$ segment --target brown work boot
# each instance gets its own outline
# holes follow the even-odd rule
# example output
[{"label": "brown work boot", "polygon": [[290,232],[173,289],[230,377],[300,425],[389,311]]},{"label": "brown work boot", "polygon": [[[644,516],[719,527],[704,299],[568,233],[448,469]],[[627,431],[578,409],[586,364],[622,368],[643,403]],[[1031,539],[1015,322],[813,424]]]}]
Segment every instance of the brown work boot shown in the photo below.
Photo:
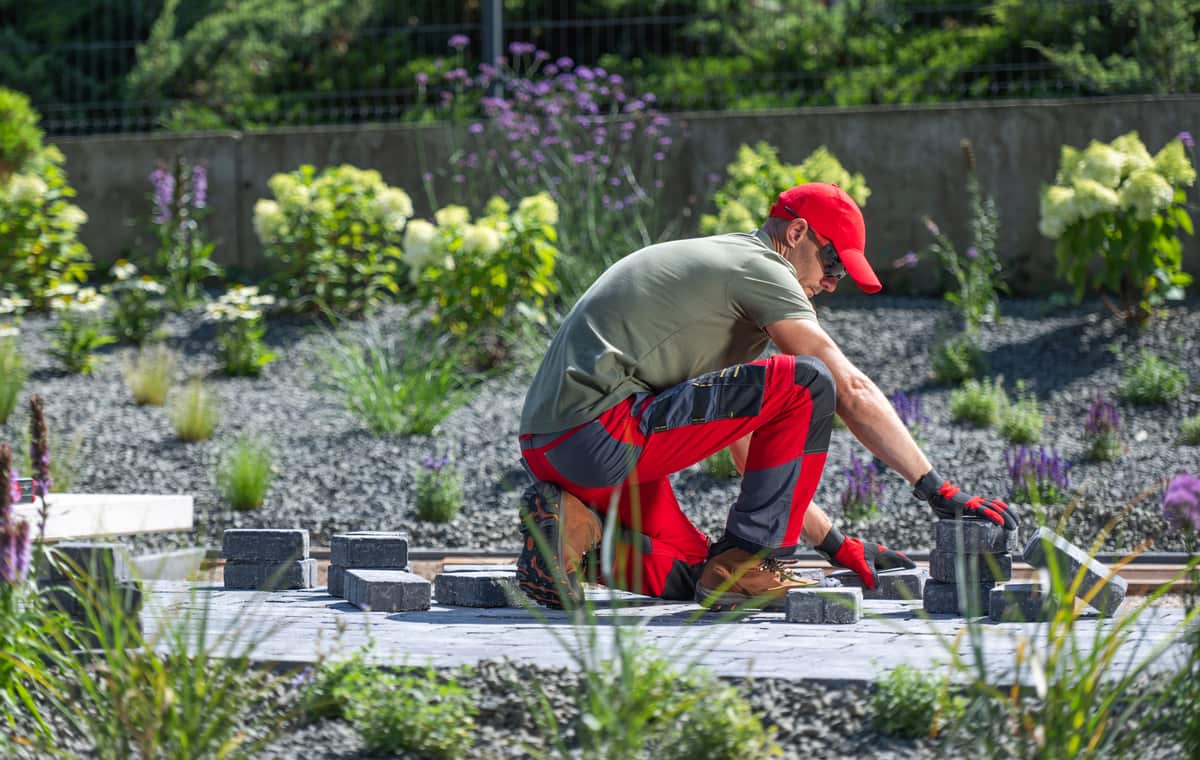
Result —
[{"label": "brown work boot", "polygon": [[776,559],[763,557],[735,547],[724,550],[706,562],[696,587],[696,601],[705,607],[722,610],[738,608],[743,605],[782,610],[785,606],[787,593],[790,589],[817,586],[816,580],[799,577],[790,572],[785,564]]},{"label": "brown work boot", "polygon": [[[565,606],[561,594],[566,593],[574,604],[582,601],[582,591],[578,577],[581,570],[583,555],[601,543],[603,529],[599,516],[576,497],[549,483],[535,482],[525,490],[520,504],[522,552],[517,562],[517,577],[519,588],[537,603],[556,608]],[[531,529],[541,535],[540,543]]]}]

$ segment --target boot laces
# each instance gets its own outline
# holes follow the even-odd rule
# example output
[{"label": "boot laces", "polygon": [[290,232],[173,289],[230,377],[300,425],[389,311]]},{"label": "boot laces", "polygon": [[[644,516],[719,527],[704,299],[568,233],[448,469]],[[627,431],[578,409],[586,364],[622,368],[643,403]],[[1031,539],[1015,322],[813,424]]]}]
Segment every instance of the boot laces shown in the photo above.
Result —
[{"label": "boot laces", "polygon": [[768,557],[761,562],[760,568],[777,576],[781,581],[798,581],[802,579],[792,573],[793,564],[785,562],[775,557]]}]

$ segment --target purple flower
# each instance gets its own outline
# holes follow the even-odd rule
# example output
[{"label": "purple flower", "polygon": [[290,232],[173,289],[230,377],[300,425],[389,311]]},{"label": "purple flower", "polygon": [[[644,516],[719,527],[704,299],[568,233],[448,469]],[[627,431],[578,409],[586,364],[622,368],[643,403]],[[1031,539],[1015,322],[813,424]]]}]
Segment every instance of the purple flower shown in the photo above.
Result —
[{"label": "purple flower", "polygon": [[509,45],[509,52],[514,57],[525,55],[533,54],[537,49],[534,44],[526,42],[514,42]]},{"label": "purple flower", "polygon": [[909,396],[901,390],[897,390],[889,398],[898,415],[905,426],[911,431],[916,431],[923,424],[929,422],[929,418],[923,413],[919,396],[915,395]]},{"label": "purple flower", "polygon": [[660,151],[653,153],[653,159],[656,161],[661,161],[665,160],[665,154]]},{"label": "purple flower", "polygon": [[164,224],[172,218],[172,214],[175,186],[175,180],[174,175],[162,167],[154,169],[149,178],[153,186],[154,214],[154,224]]},{"label": "purple flower", "polygon": [[447,455],[431,454],[426,454],[422,459],[422,466],[435,473],[439,473],[449,462],[449,458]]},{"label": "purple flower", "polygon": [[428,84],[429,78],[428,74],[424,72],[419,72],[415,75],[415,79],[418,85],[422,87],[426,86]]},{"label": "purple flower", "polygon": [[1179,529],[1196,534],[1200,534],[1200,476],[1180,473],[1174,476],[1167,486],[1163,501],[1163,515],[1172,528]]},{"label": "purple flower", "polygon": [[202,165],[198,164],[193,166],[192,171],[192,188],[193,204],[196,209],[205,208],[207,197],[207,173],[206,168]]},{"label": "purple flower", "polygon": [[558,58],[555,64],[558,68],[564,70],[572,68],[574,65],[574,60],[566,56]]},{"label": "purple flower", "polygon": [[1010,479],[1010,499],[1014,501],[1025,501],[1033,503],[1051,503],[1065,496],[1070,487],[1070,479],[1069,474],[1071,463],[1060,456],[1057,452],[1040,447],[1036,454],[1026,446],[1006,449],[1005,459]]},{"label": "purple flower", "polygon": [[1120,420],[1119,413],[1116,406],[1104,398],[1101,391],[1097,389],[1089,409],[1085,429],[1089,435],[1094,436],[1115,432],[1119,427]]},{"label": "purple flower", "polygon": [[23,581],[30,566],[32,557],[32,540],[29,521],[22,520],[18,522],[10,522],[0,525],[0,582],[15,586]]},{"label": "purple flower", "polygon": [[939,227],[930,217],[925,217],[923,221],[926,227],[933,236],[940,236],[941,232]]},{"label": "purple flower", "polygon": [[909,251],[908,253],[893,262],[894,268],[903,269],[915,268],[919,263],[919,257],[917,253],[913,251]]},{"label": "purple flower", "polygon": [[468,131],[472,134],[476,134],[477,135],[483,133],[484,129],[483,125],[477,122],[472,124],[468,127]]},{"label": "purple flower", "polygon": [[614,73],[609,75],[608,79],[608,83],[615,86],[623,84],[624,80],[622,76],[618,74]]},{"label": "purple flower", "polygon": [[461,50],[470,44],[470,40],[466,35],[460,34],[456,34],[449,38],[448,43],[449,46],[457,50]]},{"label": "purple flower", "polygon": [[978,256],[978,249],[974,246],[972,246],[967,248],[965,253],[968,259],[976,259]]},{"label": "purple flower", "polygon": [[1192,150],[1195,146],[1195,142],[1192,135],[1189,131],[1181,131],[1177,137],[1183,144],[1187,148]]},{"label": "purple flower", "polygon": [[576,70],[576,75],[581,79],[588,81],[592,81],[597,77],[589,67],[580,66]]},{"label": "purple flower", "polygon": [[846,489],[843,493],[841,502],[844,510],[849,510],[857,507],[862,508],[868,508],[877,506],[882,496],[882,487],[879,481],[876,467],[868,461],[859,458],[856,450],[851,450],[850,465],[845,471],[847,482]]}]

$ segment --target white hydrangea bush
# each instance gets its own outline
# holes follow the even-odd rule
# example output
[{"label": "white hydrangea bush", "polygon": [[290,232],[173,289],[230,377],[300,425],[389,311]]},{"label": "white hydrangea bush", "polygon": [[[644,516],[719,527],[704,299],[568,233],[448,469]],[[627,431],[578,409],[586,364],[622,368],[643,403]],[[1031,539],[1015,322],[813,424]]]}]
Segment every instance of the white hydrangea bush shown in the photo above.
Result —
[{"label": "white hydrangea bush", "polygon": [[1182,247],[1178,231],[1193,234],[1192,221],[1186,209],[1186,189],[1195,183],[1196,171],[1189,153],[1193,140],[1183,132],[1152,156],[1136,132],[1130,132],[1108,143],[1094,141],[1082,150],[1064,145],[1054,184],[1044,187],[1041,194],[1039,231],[1055,241],[1059,271],[1074,288],[1077,301],[1090,288],[1118,296],[1125,316],[1134,322],[1148,319],[1164,301],[1183,298],[1183,290],[1193,278],[1182,270]]}]

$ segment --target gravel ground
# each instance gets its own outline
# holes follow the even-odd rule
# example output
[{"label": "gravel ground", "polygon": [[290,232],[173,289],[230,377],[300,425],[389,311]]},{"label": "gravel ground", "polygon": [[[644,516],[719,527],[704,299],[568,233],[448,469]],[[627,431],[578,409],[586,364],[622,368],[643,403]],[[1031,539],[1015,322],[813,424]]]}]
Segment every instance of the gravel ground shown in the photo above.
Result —
[{"label": "gravel ground", "polygon": [[[67,376],[57,371],[46,350],[51,322],[33,316],[23,323],[23,340],[34,369],[25,391],[44,394],[57,457],[77,441],[75,492],[189,493],[196,497],[197,532],[144,537],[131,541],[140,550],[209,543],[227,527],[302,527],[310,530],[317,545],[343,529],[408,529],[416,546],[505,550],[517,546],[516,501],[524,481],[514,440],[524,391],[536,359],[484,383],[471,403],[452,414],[432,436],[374,435],[344,409],[335,394],[317,388],[329,342],[327,331],[298,319],[272,321],[267,337],[281,356],[260,379],[229,379],[216,373],[211,326],[177,316],[169,322],[170,343],[186,357],[179,374],[202,373],[220,398],[223,417],[213,441],[187,444],[175,439],[165,409],[134,405],[121,375],[134,350],[113,347],[94,376]],[[1072,489],[1078,496],[1068,532],[1076,542],[1089,542],[1105,522],[1145,493],[1106,543],[1105,550],[1123,551],[1164,530],[1157,503],[1167,476],[1180,471],[1200,472],[1200,448],[1175,444],[1179,419],[1200,413],[1200,301],[1192,300],[1144,331],[1129,330],[1095,304],[1057,310],[1040,301],[1005,301],[1003,322],[983,336],[992,374],[1003,376],[1009,388],[1021,378],[1037,396],[1047,420],[1044,442],[1072,460]],[[928,348],[952,316],[944,302],[928,299],[847,296],[817,307],[822,322],[850,357],[888,392],[919,393],[930,421],[921,433],[931,462],[971,492],[1006,498],[1008,489],[1001,440],[995,431],[969,429],[949,422],[949,390],[928,380]],[[1184,366],[1193,383],[1182,398],[1163,408],[1143,409],[1121,405],[1125,453],[1117,463],[1081,462],[1083,424],[1094,389],[1114,393],[1122,365],[1112,348],[1129,355],[1148,347]],[[239,431],[257,432],[273,442],[276,476],[264,507],[254,512],[233,512],[222,503],[211,474],[224,448]],[[929,508],[910,497],[906,483],[887,473],[880,517],[847,527],[900,549],[928,550],[931,540]],[[453,522],[441,525],[417,521],[413,512],[414,479],[423,456],[436,448],[450,453],[465,480],[465,509]],[[684,508],[701,529],[718,535],[737,492],[737,481],[714,481],[696,466],[674,478]],[[826,474],[816,498],[837,517],[853,437],[845,430],[834,430]],[[389,307],[372,318],[369,326],[403,337],[414,316],[403,307]],[[0,430],[0,438],[19,443],[26,421],[24,406]],[[1180,539],[1161,535],[1156,550],[1181,550]]]}]

